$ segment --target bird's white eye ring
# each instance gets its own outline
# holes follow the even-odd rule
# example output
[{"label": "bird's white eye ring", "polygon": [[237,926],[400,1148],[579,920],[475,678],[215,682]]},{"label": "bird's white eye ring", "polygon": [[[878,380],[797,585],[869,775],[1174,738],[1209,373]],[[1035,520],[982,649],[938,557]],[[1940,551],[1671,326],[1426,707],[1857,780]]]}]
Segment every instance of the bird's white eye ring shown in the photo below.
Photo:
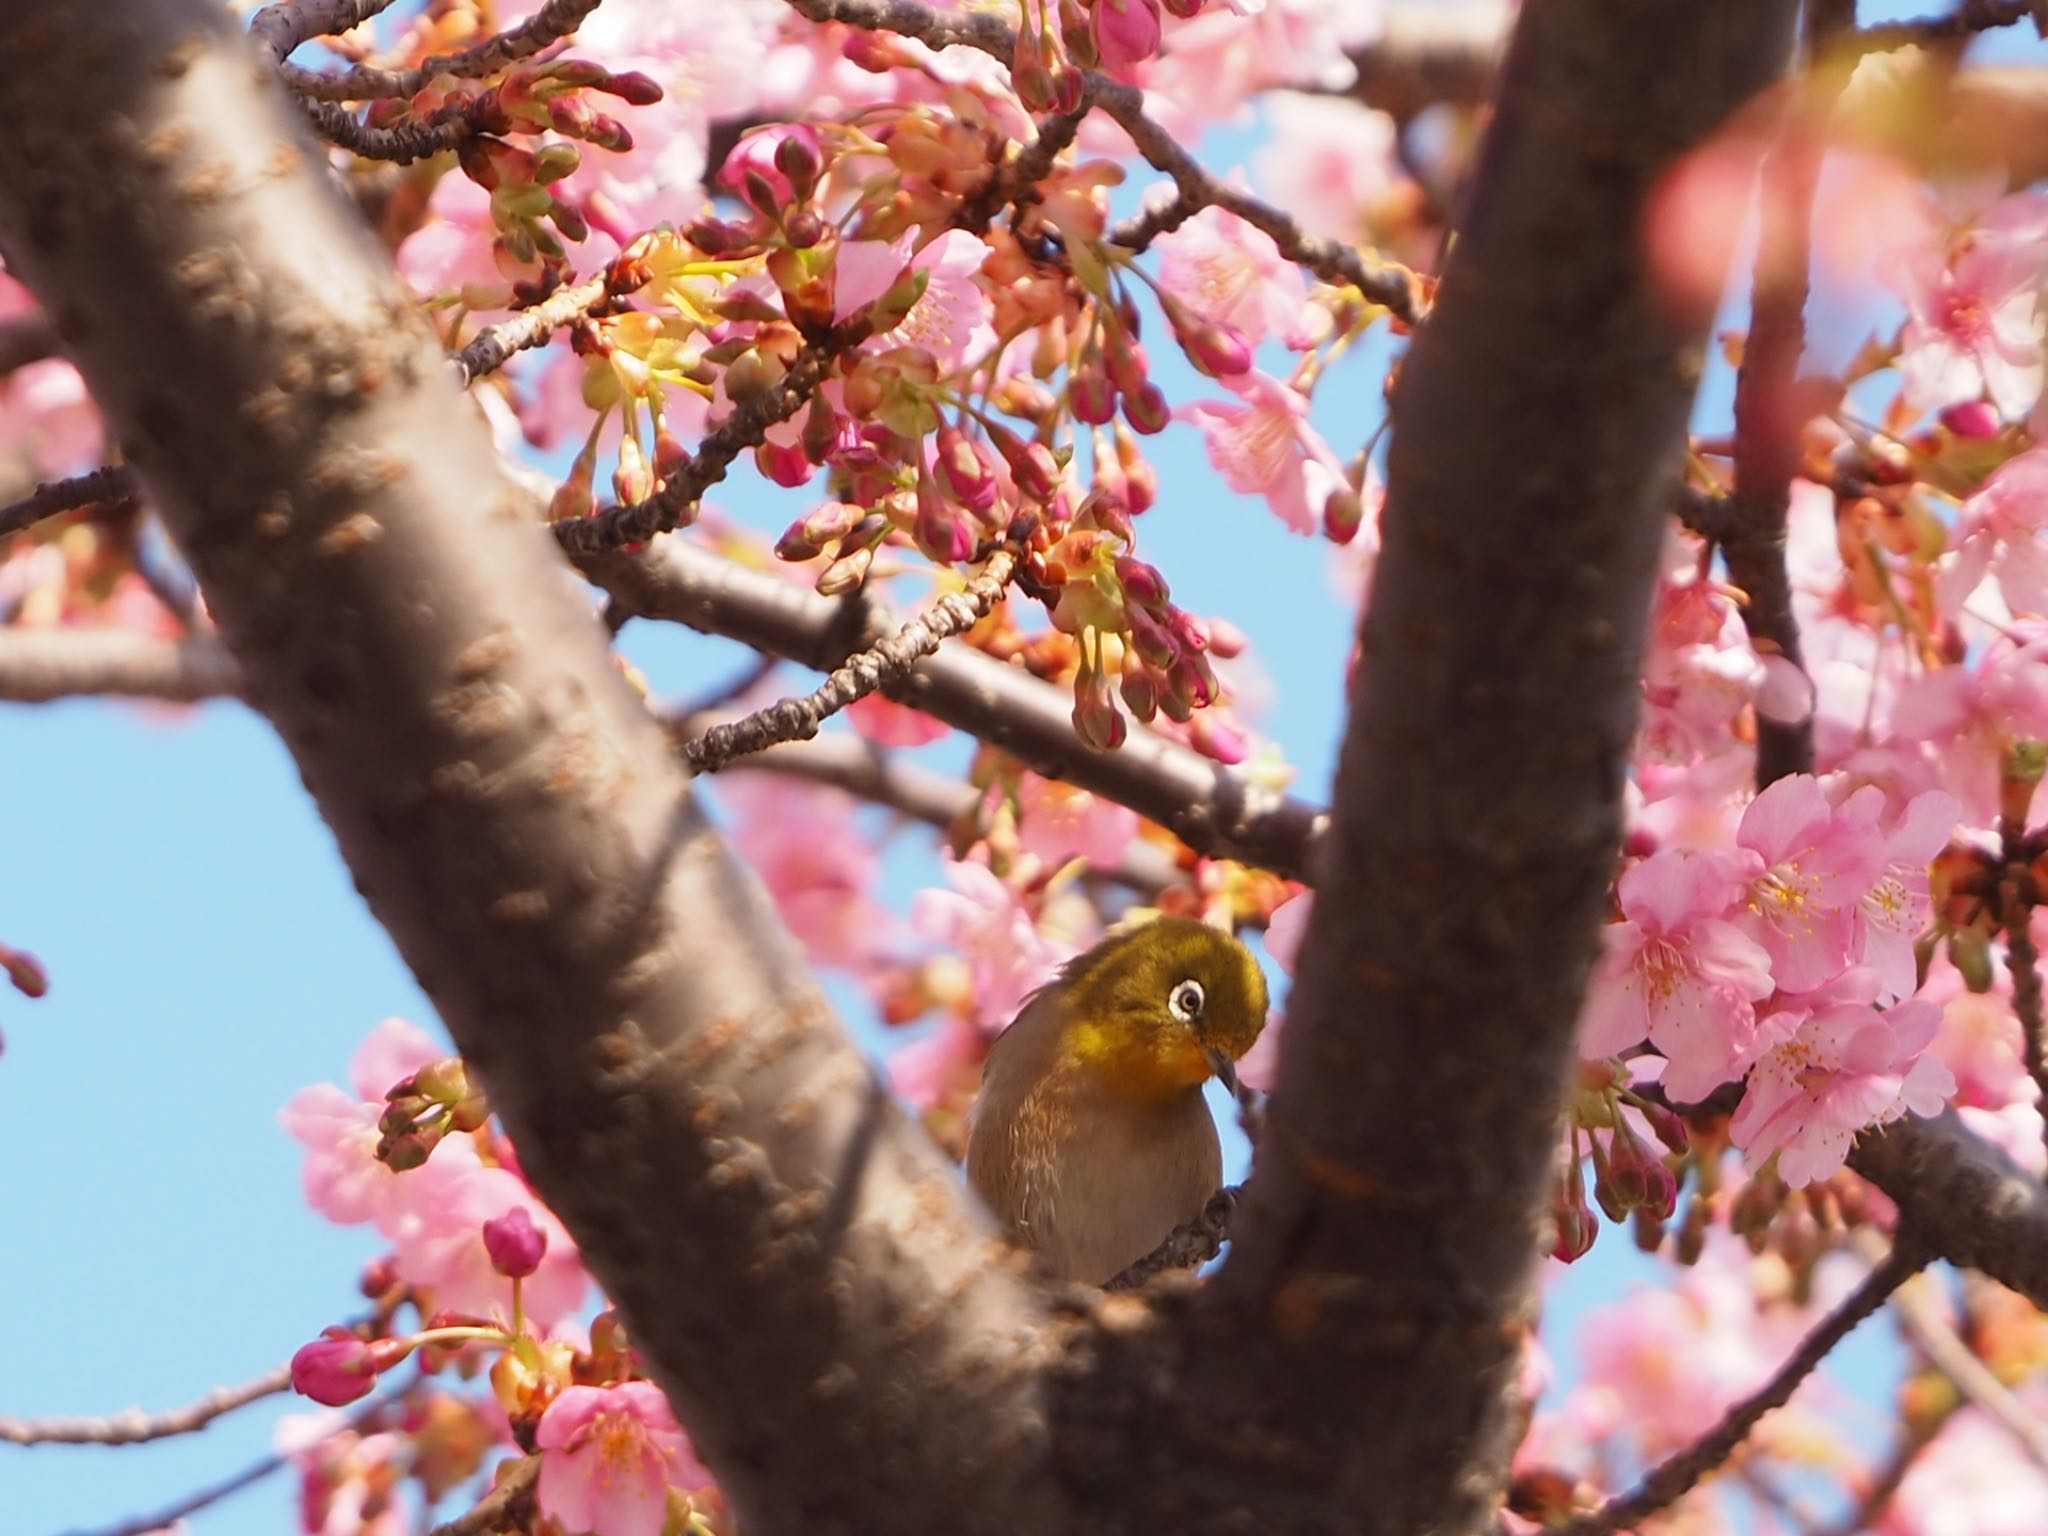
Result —
[{"label": "bird's white eye ring", "polygon": [[1178,982],[1169,994],[1167,1004],[1170,1012],[1177,1018],[1185,1022],[1191,1022],[1200,1017],[1205,1001],[1204,990],[1199,982],[1191,978]]}]

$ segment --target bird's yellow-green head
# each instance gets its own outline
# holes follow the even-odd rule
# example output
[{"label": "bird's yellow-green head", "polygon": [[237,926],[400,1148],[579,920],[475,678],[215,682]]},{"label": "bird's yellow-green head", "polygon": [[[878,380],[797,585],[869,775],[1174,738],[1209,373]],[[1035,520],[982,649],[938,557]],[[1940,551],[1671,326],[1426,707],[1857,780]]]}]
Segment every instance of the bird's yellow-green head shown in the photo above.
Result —
[{"label": "bird's yellow-green head", "polygon": [[1045,996],[1061,1015],[1061,1055],[1069,1064],[1100,1073],[1107,1085],[1137,1098],[1154,1098],[1196,1087],[1214,1074],[1235,1088],[1234,1063],[1250,1049],[1266,1022],[1267,990],[1263,973],[1250,951],[1231,935],[1192,918],[1164,917],[1110,936],[1067,964]]}]

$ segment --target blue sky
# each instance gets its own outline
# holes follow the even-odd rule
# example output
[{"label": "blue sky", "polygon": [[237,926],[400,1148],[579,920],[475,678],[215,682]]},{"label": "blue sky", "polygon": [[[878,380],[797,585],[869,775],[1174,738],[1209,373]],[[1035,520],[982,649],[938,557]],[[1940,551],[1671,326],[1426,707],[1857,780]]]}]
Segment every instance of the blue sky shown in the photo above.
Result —
[{"label": "blue sky", "polygon": [[[378,1248],[365,1229],[336,1229],[302,1204],[296,1149],[277,1124],[277,1109],[301,1086],[342,1076],[362,1035],[393,1013],[439,1028],[383,932],[368,918],[286,754],[262,721],[230,703],[185,710],[73,702],[41,708],[0,708],[0,760],[16,765],[0,820],[0,938],[38,953],[52,976],[49,997],[33,1004],[0,993],[0,1232],[0,1412],[27,1416],[170,1407],[264,1371],[356,1305],[355,1275]],[[1230,495],[1208,466],[1194,429],[1176,424],[1154,443],[1161,499],[1140,523],[1141,552],[1170,575],[1178,601],[1198,612],[1227,614],[1252,636],[1255,663],[1278,683],[1261,724],[1299,770],[1299,792],[1325,799],[1338,733],[1352,614],[1332,583],[1328,546],[1289,534],[1261,504]],[[200,1435],[139,1448],[0,1447],[0,1536],[91,1531],[161,1506],[265,1453],[278,1412],[304,1406],[284,1399],[225,1419]],[[742,653],[723,643],[635,624],[626,645],[661,694],[689,695],[736,669]],[[1648,1273],[1620,1232],[1610,1231],[1557,1298],[1550,1337],[1565,1356],[1573,1319]],[[1342,455],[1353,452],[1378,420],[1379,370],[1354,355],[1325,383],[1316,416]],[[193,1521],[206,1536],[271,1536],[294,1528],[291,1478],[280,1477]],[[721,507],[771,537],[799,503],[762,489],[749,470],[721,489]],[[936,872],[924,836],[911,835],[890,858],[885,895],[898,911]],[[1170,399],[1197,399],[1206,388],[1156,344],[1153,355]],[[1870,1337],[1849,1354],[1850,1378],[1881,1387],[1886,1355]],[[1250,157],[1254,134],[1212,135],[1208,159],[1221,170]],[[879,1033],[843,987],[835,990],[864,1045],[879,1050]],[[1701,424],[1726,423],[1725,381],[1701,402]]]}]

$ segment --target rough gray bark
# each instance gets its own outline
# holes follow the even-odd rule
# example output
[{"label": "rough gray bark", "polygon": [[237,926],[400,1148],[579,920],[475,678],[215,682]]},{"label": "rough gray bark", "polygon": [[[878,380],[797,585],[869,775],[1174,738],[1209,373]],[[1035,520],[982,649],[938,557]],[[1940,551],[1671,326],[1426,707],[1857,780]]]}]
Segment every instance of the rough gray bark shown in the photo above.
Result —
[{"label": "rough gray bark", "polygon": [[1317,852],[1318,898],[1292,996],[1279,1082],[1223,1270],[1190,1301],[1182,1329],[1105,1330],[1063,1449],[1078,1459],[1105,1431],[1084,1406],[1113,1373],[1145,1367],[1158,1392],[1147,1476],[1103,1455],[1099,1496],[1118,1501],[1126,1528],[1382,1533],[1478,1532],[1491,1522],[1515,1429],[1509,1398],[1534,1304],[1534,1270],[1579,1007],[1612,872],[1654,565],[1710,316],[1672,313],[1653,289],[1641,242],[1646,197],[1658,179],[1784,68],[1790,53],[1792,2],[1542,0],[1523,9],[1470,199],[1432,314],[1404,364],[1396,396],[1385,529],[1329,827]]},{"label": "rough gray bark", "polygon": [[0,7],[0,140],[9,147],[0,228],[9,267],[34,288],[200,574],[253,701],[285,737],[363,892],[486,1083],[541,1192],[566,1220],[752,1532],[985,1531],[1057,1526],[1034,1368],[1043,1313],[942,1157],[897,1110],[835,1023],[763,894],[700,818],[663,735],[607,661],[604,636],[548,538],[500,475],[484,427],[255,50],[210,0]]}]

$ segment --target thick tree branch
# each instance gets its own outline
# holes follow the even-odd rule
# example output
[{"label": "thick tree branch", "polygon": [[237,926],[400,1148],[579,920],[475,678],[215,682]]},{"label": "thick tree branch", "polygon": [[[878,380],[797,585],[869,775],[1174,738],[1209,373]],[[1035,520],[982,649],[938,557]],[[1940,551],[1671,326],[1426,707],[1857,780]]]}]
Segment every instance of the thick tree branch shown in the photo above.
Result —
[{"label": "thick tree branch", "polygon": [[1103,1424],[1091,1401],[1146,1382],[1157,1482],[1117,1448],[1096,1454],[1089,1491],[1134,1528],[1227,1529],[1229,1509],[1256,1507],[1262,1528],[1368,1534],[1480,1530],[1493,1517],[1515,1432],[1511,1395],[1533,1309],[1533,1262],[1578,1012],[1613,872],[1654,565],[1710,315],[1677,313],[1653,283],[1639,234],[1653,187],[1785,66],[1793,8],[1789,0],[1715,5],[1551,0],[1522,8],[1462,229],[1397,387],[1384,532],[1328,833],[1317,854],[1318,899],[1296,977],[1277,1087],[1222,1270],[1186,1302],[1184,1327],[1102,1332],[1098,1364],[1070,1394],[1066,1454],[1086,1461]]},{"label": "thick tree branch", "polygon": [[42,313],[30,313],[0,319],[0,381],[18,369],[55,355],[58,350],[54,328]]},{"label": "thick tree branch", "polygon": [[1786,1361],[1761,1388],[1734,1405],[1701,1440],[1656,1467],[1637,1488],[1586,1515],[1546,1528],[1546,1536],[1612,1536],[1616,1532],[1633,1529],[1644,1519],[1670,1506],[1730,1459],[1765,1415],[1784,1405],[1841,1340],[1878,1309],[1928,1261],[1925,1252],[1902,1246],[1888,1256],[1802,1340]]},{"label": "thick tree branch", "polygon": [[136,1409],[105,1416],[70,1416],[29,1419],[0,1415],[0,1441],[19,1445],[60,1444],[126,1445],[198,1432],[219,1417],[291,1387],[290,1370],[286,1364],[240,1386],[220,1388],[179,1409],[151,1415]]},{"label": "thick tree branch", "polygon": [[[1300,878],[1323,817],[1317,808],[1264,789],[1238,774],[1151,731],[1134,728],[1122,748],[1105,754],[1085,746],[1072,730],[1070,695],[1016,667],[958,645],[944,645],[886,693],[1013,755],[1033,769],[1133,808],[1206,855],[1239,859]],[[831,600],[671,537],[639,552],[586,556],[580,566],[624,612],[677,621],[829,673],[860,648],[894,632],[898,622],[882,605],[863,595]]]},{"label": "thick tree branch", "polygon": [[364,893],[482,1078],[538,1190],[566,1222],[752,1532],[991,1532],[1066,1524],[1047,1456],[1036,1364],[1044,1313],[944,1159],[896,1107],[839,1028],[762,891],[706,826],[662,732],[608,660],[603,634],[497,463],[433,339],[234,21],[210,0],[132,0],[115,28],[92,1],[0,10],[0,134],[14,161],[0,189],[0,240],[9,264],[66,323],[66,343],[198,573],[253,699],[279,727]]},{"label": "thick tree branch", "polygon": [[2048,1189],[2016,1165],[2004,1152],[1970,1131],[1952,1108],[1935,1117],[1909,1116],[1861,1137],[1850,1154],[1849,1166],[1891,1196],[1918,1241],[1955,1266],[1977,1269],[2048,1310]]},{"label": "thick tree branch", "polygon": [[185,703],[240,693],[240,671],[225,645],[209,635],[167,640],[132,630],[73,628],[39,629],[0,626],[0,702],[47,703],[73,697],[112,696]]},{"label": "thick tree branch", "polygon": [[1977,1354],[1949,1323],[1931,1297],[1915,1287],[1903,1288],[1891,1301],[1903,1330],[1927,1361],[1955,1387],[1961,1400],[1975,1406],[2010,1435],[2020,1450],[2038,1467],[2048,1471],[2048,1429]]}]

